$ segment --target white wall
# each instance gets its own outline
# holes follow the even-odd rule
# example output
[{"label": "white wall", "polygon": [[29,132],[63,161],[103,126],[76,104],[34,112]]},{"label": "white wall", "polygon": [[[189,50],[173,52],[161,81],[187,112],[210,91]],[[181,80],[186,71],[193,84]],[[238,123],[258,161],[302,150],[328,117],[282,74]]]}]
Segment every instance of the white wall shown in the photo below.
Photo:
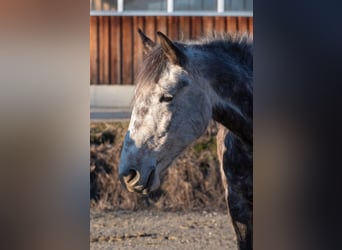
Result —
[{"label": "white wall", "polygon": [[90,85],[90,107],[92,110],[99,109],[109,109],[118,110],[124,111],[131,110],[131,103],[134,93],[134,86],[124,86],[118,85],[112,86],[106,85],[100,86],[102,85]]}]

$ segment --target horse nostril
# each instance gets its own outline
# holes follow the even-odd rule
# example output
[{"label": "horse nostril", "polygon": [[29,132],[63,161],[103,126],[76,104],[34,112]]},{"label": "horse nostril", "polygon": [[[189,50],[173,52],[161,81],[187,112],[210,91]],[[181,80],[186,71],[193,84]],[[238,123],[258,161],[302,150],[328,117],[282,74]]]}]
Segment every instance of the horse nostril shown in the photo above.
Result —
[{"label": "horse nostril", "polygon": [[137,170],[133,169],[130,169],[127,175],[122,177],[124,178],[123,179],[127,186],[128,183],[130,186],[134,186],[139,180],[140,178],[140,174]]},{"label": "horse nostril", "polygon": [[133,178],[134,180],[134,178],[137,174],[137,173],[134,169],[130,169],[128,175],[127,176],[127,180],[126,178],[127,182],[128,182],[132,180]]}]

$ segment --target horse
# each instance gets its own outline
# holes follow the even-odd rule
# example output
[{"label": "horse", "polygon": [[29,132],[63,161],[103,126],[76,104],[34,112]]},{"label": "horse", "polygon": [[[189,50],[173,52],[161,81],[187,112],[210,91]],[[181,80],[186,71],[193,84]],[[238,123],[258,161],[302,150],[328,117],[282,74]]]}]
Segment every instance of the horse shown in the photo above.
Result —
[{"label": "horse", "polygon": [[163,33],[157,32],[160,43],[152,41],[139,28],[138,32],[144,46],[144,59],[136,78],[137,82],[135,90],[131,119],[125,136],[120,158],[119,169],[119,178],[128,191],[146,194],[157,189],[160,185],[160,177],[162,172],[193,142],[205,132],[209,123],[212,119],[219,124],[219,130],[217,135],[218,153],[223,183],[225,188],[227,205],[236,236],[239,249],[253,249],[253,239],[253,97],[253,39],[246,35],[232,34],[226,34],[209,36],[193,41],[172,41]]}]

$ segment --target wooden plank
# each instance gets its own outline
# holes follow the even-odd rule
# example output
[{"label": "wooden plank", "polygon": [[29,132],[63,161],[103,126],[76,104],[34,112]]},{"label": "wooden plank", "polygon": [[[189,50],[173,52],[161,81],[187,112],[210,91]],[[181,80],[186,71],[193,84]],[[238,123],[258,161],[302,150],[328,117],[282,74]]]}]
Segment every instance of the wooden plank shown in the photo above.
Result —
[{"label": "wooden plank", "polygon": [[110,18],[111,26],[110,24],[111,32],[110,30],[111,37],[110,42],[111,40],[110,47],[110,59],[111,63],[110,74],[110,84],[120,84],[121,82],[121,60],[122,56],[121,43],[121,37],[120,33],[121,21],[121,17],[117,16],[111,16]]},{"label": "wooden plank", "polygon": [[135,77],[142,62],[143,58],[143,44],[138,33],[138,28],[142,29],[143,31],[144,27],[144,20],[142,16],[134,16],[133,23],[134,23],[133,28],[134,26],[133,35],[133,63],[134,67],[133,78],[133,85],[135,82]]},{"label": "wooden plank", "polygon": [[186,40],[190,39],[190,25],[191,27],[190,21],[190,17],[188,16],[180,16],[179,19],[179,30],[178,35],[180,40]]},{"label": "wooden plank", "polygon": [[107,16],[100,16],[99,19],[99,37],[100,41],[99,46],[99,84],[108,84],[109,80],[109,17]]},{"label": "wooden plank", "polygon": [[98,64],[99,72],[99,79],[98,84],[103,84],[101,83],[103,80],[103,53],[104,55],[103,46],[103,42],[104,44],[103,37],[103,17],[101,16],[99,16],[99,55],[98,53],[99,61],[99,66]]},{"label": "wooden plank", "polygon": [[165,16],[157,16],[156,19],[156,28],[155,32],[159,31],[167,35],[168,33],[167,17]]},{"label": "wooden plank", "polygon": [[112,64],[111,57],[111,52],[112,54],[111,49],[111,18],[112,17],[108,16],[108,79],[106,84],[112,84],[111,77]]},{"label": "wooden plank", "polygon": [[253,25],[254,27],[253,23],[254,25],[253,21],[253,17],[249,17],[248,20],[248,31],[250,35],[253,35]]},{"label": "wooden plank", "polygon": [[122,63],[122,80],[121,84],[133,84],[133,77],[134,65],[132,64],[133,60],[133,42],[132,44],[133,38],[133,20],[131,16],[123,16],[122,19],[122,53],[122,59],[121,57]]},{"label": "wooden plank", "polygon": [[226,31],[226,21],[225,17],[220,16],[216,16],[215,19],[215,30],[218,34],[223,33]]},{"label": "wooden plank", "polygon": [[247,26],[248,28],[247,22],[247,18],[249,17],[238,17],[238,29],[239,33],[244,33],[248,31]]},{"label": "wooden plank", "polygon": [[253,33],[253,17],[213,17],[207,16],[203,17],[197,16],[157,16],[139,16],[133,17],[107,16],[92,16],[90,19],[90,84],[132,84],[134,80],[134,76],[139,64],[142,60],[142,45],[136,29],[141,28],[152,40],[156,41],[156,31],[159,30],[167,35],[174,40],[182,40],[195,39],[214,30],[221,32],[225,30],[229,32],[237,32],[237,31]]},{"label": "wooden plank", "polygon": [[237,32],[238,28],[237,23],[237,18],[235,17],[227,17],[226,22],[226,28],[227,32],[232,33],[233,33]]},{"label": "wooden plank", "polygon": [[179,17],[177,16],[169,16],[167,17],[168,33],[168,37],[172,40],[179,40]]},{"label": "wooden plank", "polygon": [[154,16],[146,16],[144,17],[145,21],[145,33],[152,41],[156,41],[156,17]]},{"label": "wooden plank", "polygon": [[201,36],[202,36],[202,17],[198,16],[192,16],[191,19],[191,26],[190,35],[191,39],[196,39]]},{"label": "wooden plank", "polygon": [[90,19],[90,84],[98,84],[99,79],[98,64],[99,66],[98,57],[98,17],[94,16],[91,16]]},{"label": "wooden plank", "polygon": [[103,82],[104,84],[108,84],[110,81],[110,71],[109,73],[110,67],[109,69],[110,63],[110,44],[109,31],[110,33],[109,26],[109,16],[106,16],[104,19],[103,30],[104,28],[104,36],[103,40],[104,40],[103,48],[104,54],[103,60],[104,68],[103,66],[104,71],[103,76]]},{"label": "wooden plank", "polygon": [[203,28],[203,34],[205,35],[209,35],[213,34],[214,30],[214,28],[215,18],[212,16],[205,16],[202,18]]}]

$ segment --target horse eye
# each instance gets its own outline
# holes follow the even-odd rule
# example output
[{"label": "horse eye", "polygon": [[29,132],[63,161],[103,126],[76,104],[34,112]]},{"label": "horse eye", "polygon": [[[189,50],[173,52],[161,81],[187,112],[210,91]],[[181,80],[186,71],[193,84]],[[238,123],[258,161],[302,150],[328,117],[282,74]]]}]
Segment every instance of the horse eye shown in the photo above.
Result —
[{"label": "horse eye", "polygon": [[159,101],[162,102],[171,102],[173,98],[173,96],[169,95],[163,95],[161,96]]}]

